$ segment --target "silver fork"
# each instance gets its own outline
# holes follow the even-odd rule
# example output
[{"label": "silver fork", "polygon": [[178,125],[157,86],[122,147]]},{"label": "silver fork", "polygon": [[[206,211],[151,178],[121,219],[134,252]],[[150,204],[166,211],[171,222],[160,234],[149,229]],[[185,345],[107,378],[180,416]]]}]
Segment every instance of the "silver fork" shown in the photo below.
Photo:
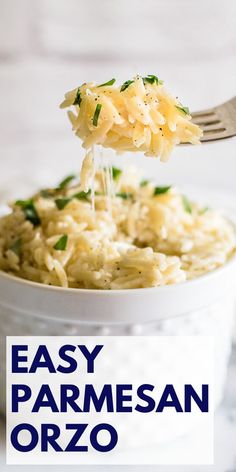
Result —
[{"label": "silver fork", "polygon": [[236,136],[236,96],[230,100],[220,105],[213,108],[192,113],[192,118],[194,123],[200,126],[203,131],[203,135],[201,139],[201,142],[215,141],[220,139],[224,139]]}]

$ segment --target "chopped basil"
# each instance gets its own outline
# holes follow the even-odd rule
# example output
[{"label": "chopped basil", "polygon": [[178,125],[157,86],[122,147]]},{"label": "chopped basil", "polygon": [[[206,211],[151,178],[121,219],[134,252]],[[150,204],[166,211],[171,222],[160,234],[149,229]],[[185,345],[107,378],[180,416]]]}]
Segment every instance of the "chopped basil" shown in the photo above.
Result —
[{"label": "chopped basil", "polygon": [[68,186],[69,183],[77,177],[73,174],[74,175],[70,175],[68,176],[59,183],[58,189],[63,189]]},{"label": "chopped basil", "polygon": [[53,189],[43,189],[40,191],[40,195],[44,198],[50,198],[54,196],[55,190]]},{"label": "chopped basil", "polygon": [[192,207],[190,202],[186,196],[184,195],[183,194],[182,199],[183,205],[186,212],[191,214],[192,212]]},{"label": "chopped basil", "polygon": [[207,207],[202,208],[199,212],[200,215],[205,214],[209,209],[209,207],[205,206]]},{"label": "chopped basil", "polygon": [[181,106],[183,105],[181,103],[178,107],[176,104],[176,108],[184,114],[186,115],[190,115],[190,112],[188,107]]},{"label": "chopped basil", "polygon": [[134,84],[134,80],[128,80],[124,82],[120,89],[120,92],[122,92],[128,88],[133,82]]},{"label": "chopped basil", "polygon": [[118,193],[117,192],[116,197],[119,197],[125,200],[131,199],[133,196],[131,193],[123,192],[119,192],[121,193]]},{"label": "chopped basil", "polygon": [[26,200],[17,200],[15,203],[15,205],[20,206],[23,208],[25,208],[30,205],[31,205],[33,201],[31,200],[33,199],[30,199]]},{"label": "chopped basil", "polygon": [[40,195],[44,198],[49,198],[54,196],[56,192],[66,188],[72,180],[76,179],[76,175],[73,174],[68,176],[59,183],[58,187],[57,187],[53,189],[44,189],[40,191]]},{"label": "chopped basil", "polygon": [[56,205],[59,210],[60,210],[64,209],[66,205],[74,199],[86,200],[89,201],[88,197],[91,195],[91,190],[90,190],[87,192],[82,191],[75,194],[70,197],[59,198],[55,200]]},{"label": "chopped basil", "polygon": [[72,198],[74,198],[82,200],[87,200],[87,202],[91,194],[91,190],[90,190],[87,192],[82,191],[77,193],[72,196]]},{"label": "chopped basil", "polygon": [[40,219],[34,205],[32,203],[32,205],[24,209],[25,215],[27,220],[31,222],[34,226],[40,225]]},{"label": "chopped basil", "polygon": [[14,252],[17,256],[19,256],[21,251],[21,239],[19,239],[15,241],[9,249]]},{"label": "chopped basil", "polygon": [[71,198],[67,197],[63,198],[59,198],[55,200],[56,205],[59,210],[60,210],[64,209],[67,204],[71,201]]},{"label": "chopped basil", "polygon": [[77,91],[75,99],[73,103],[73,105],[79,105],[80,107],[82,100],[81,95],[80,88],[78,88]]},{"label": "chopped basil", "polygon": [[158,76],[152,75],[149,74],[148,76],[144,77],[143,78],[144,85],[145,83],[149,83],[151,84],[156,83],[158,85],[162,85],[163,83],[164,82],[157,77]]},{"label": "chopped basil", "polygon": [[30,221],[34,226],[40,225],[40,219],[36,209],[34,205],[34,203],[32,199],[28,200],[19,200],[15,202],[16,205],[21,206],[26,218],[26,220]]},{"label": "chopped basil", "polygon": [[112,167],[112,174],[113,180],[117,180],[122,173],[122,170],[118,168],[114,167]]},{"label": "chopped basil", "polygon": [[111,86],[115,83],[116,79],[114,78],[109,81],[100,85],[98,85],[98,87],[109,86]]},{"label": "chopped basil", "polygon": [[145,179],[140,182],[140,187],[144,187],[148,185],[149,184],[149,180],[145,180]]},{"label": "chopped basil", "polygon": [[56,251],[57,250],[64,251],[66,248],[68,239],[68,235],[64,234],[57,242],[53,247]]},{"label": "chopped basil", "polygon": [[95,110],[93,118],[93,125],[96,126],[97,126],[98,122],[98,120],[101,110],[102,106],[103,105],[98,103]]},{"label": "chopped basil", "polygon": [[171,188],[171,186],[158,186],[160,187],[156,187],[154,188],[154,192],[153,194],[154,196],[164,194],[168,192]]}]

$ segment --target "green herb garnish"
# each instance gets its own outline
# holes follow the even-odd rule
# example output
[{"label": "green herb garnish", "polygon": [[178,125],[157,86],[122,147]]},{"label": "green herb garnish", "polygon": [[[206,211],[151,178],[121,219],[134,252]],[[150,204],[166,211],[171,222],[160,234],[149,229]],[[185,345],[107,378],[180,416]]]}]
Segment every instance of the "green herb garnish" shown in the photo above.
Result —
[{"label": "green herb garnish", "polygon": [[145,180],[141,180],[140,185],[140,187],[144,187],[148,185],[149,184],[149,180],[147,180],[143,179]]},{"label": "green herb garnish", "polygon": [[74,175],[70,175],[68,176],[59,183],[58,189],[63,189],[68,186],[69,183],[77,177],[73,174]]},{"label": "green herb garnish", "polygon": [[176,105],[175,107],[184,114],[186,115],[190,115],[190,112],[188,107],[185,107],[180,104],[179,106]]},{"label": "green herb garnish", "polygon": [[143,77],[143,80],[144,84],[147,83],[153,84],[156,83],[158,85],[162,85],[163,83],[163,81],[158,78],[158,77],[154,75],[150,75],[150,74],[145,77]]},{"label": "green herb garnish", "polygon": [[112,86],[116,81],[116,79],[114,78],[109,81],[100,85],[97,86],[99,87],[108,86]]},{"label": "green herb garnish", "polygon": [[119,192],[121,193],[116,193],[116,197],[119,197],[125,200],[131,199],[133,196],[131,193],[123,192]]},{"label": "green herb garnish", "polygon": [[117,180],[122,173],[122,170],[118,168],[114,167],[112,167],[112,174],[113,180]]},{"label": "green herb garnish", "polygon": [[191,214],[192,212],[192,207],[190,202],[188,198],[184,195],[183,194],[182,199],[183,205],[186,212]]},{"label": "green herb garnish", "polygon": [[32,199],[28,200],[19,200],[15,202],[16,205],[21,206],[26,218],[26,220],[30,221],[34,226],[40,225],[40,219],[36,209],[34,205],[34,203]]},{"label": "green herb garnish", "polygon": [[33,200],[31,199],[27,199],[29,200],[17,200],[15,203],[15,205],[20,206],[23,208],[25,208],[32,204]]},{"label": "green herb garnish", "polygon": [[103,105],[98,103],[95,110],[93,118],[93,125],[96,126],[97,126],[98,122],[98,120],[101,110],[102,106]]},{"label": "green herb garnish", "polygon": [[40,195],[44,198],[52,198],[55,192],[55,190],[53,189],[43,189],[40,191]]},{"label": "green herb garnish", "polygon": [[71,201],[71,198],[67,197],[63,198],[59,198],[55,200],[55,203],[58,209],[60,210],[64,209],[67,204]]},{"label": "green herb garnish", "polygon": [[73,103],[73,105],[77,105],[80,106],[82,101],[81,95],[80,88],[78,88],[77,91],[75,99]]},{"label": "green herb garnish", "polygon": [[72,198],[75,198],[81,200],[85,200],[89,201],[89,198],[91,194],[91,190],[90,190],[87,192],[82,191],[77,193],[72,196]]},{"label": "green herb garnish", "polygon": [[68,235],[64,234],[57,242],[53,247],[56,251],[57,250],[64,251],[66,248],[68,239]]},{"label": "green herb garnish", "polygon": [[66,205],[72,201],[74,199],[85,200],[89,201],[89,198],[88,198],[91,194],[91,190],[90,190],[87,192],[82,191],[75,194],[70,197],[59,198],[55,200],[56,205],[59,210],[60,210],[64,209]]},{"label": "green herb garnish", "polygon": [[12,251],[19,257],[21,250],[21,239],[19,239],[15,241],[9,249]]},{"label": "green herb garnish", "polygon": [[34,226],[40,225],[41,222],[35,207],[34,204],[33,204],[28,207],[24,209],[25,215],[27,220],[31,222]]},{"label": "green herb garnish", "polygon": [[199,212],[200,216],[201,215],[205,213],[209,210],[209,207],[205,206],[207,207],[202,208]]},{"label": "green herb garnish", "polygon": [[171,188],[171,186],[158,186],[160,187],[156,187],[154,188],[154,192],[153,194],[154,196],[164,194],[168,192]]},{"label": "green herb garnish", "polygon": [[128,88],[133,82],[134,84],[134,80],[128,80],[124,82],[120,89],[120,92],[122,92]]}]

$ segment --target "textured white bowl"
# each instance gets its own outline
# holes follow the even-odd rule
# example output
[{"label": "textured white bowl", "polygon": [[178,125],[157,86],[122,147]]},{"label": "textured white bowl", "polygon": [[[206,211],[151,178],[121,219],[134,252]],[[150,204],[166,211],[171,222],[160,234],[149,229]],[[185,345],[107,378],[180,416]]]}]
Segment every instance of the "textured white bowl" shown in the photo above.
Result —
[{"label": "textured white bowl", "polygon": [[[174,285],[154,288],[115,291],[111,290],[102,291],[98,290],[66,289],[44,285],[28,281],[0,272],[0,330],[1,338],[0,349],[1,363],[3,370],[5,365],[5,337],[9,335],[24,336],[28,335],[37,336],[53,335],[57,336],[68,335],[154,335],[158,336],[179,335],[214,335],[216,348],[215,354],[217,370],[217,381],[215,395],[216,405],[221,401],[223,391],[228,360],[230,354],[235,297],[234,292],[236,269],[236,258],[232,258],[225,266],[193,280]],[[0,410],[5,411],[5,400],[3,392],[5,391],[5,377],[2,371],[0,378]]]}]

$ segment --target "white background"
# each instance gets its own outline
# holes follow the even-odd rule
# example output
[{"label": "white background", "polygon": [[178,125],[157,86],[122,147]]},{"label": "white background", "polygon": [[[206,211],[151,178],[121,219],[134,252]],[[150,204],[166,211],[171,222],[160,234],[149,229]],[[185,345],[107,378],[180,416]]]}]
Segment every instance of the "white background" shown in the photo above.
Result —
[{"label": "white background", "polygon": [[[221,102],[235,95],[236,72],[235,63],[236,39],[234,20],[236,16],[236,0],[34,0],[0,0],[0,144],[1,160],[0,183],[0,198],[8,198],[12,195],[23,195],[40,185],[56,181],[70,171],[79,169],[81,152],[79,140],[73,136],[65,112],[57,107],[65,92],[84,81],[95,79],[99,82],[115,77],[122,82],[138,72],[142,74],[152,73],[160,76],[169,88],[191,110],[206,108]],[[234,140],[193,148],[179,148],[168,164],[162,164],[152,159],[139,157],[138,163],[160,181],[179,183],[198,183],[232,193],[235,187],[236,156]]]},{"label": "white background", "polygon": [[[236,73],[235,62],[236,40],[235,28],[236,0],[28,0],[0,0],[0,202],[16,196],[23,196],[38,186],[59,180],[64,175],[79,168],[81,153],[79,142],[72,134],[64,112],[57,108],[65,90],[75,87],[82,81],[93,79],[104,81],[114,77],[123,81],[138,73],[159,75],[173,92],[192,110],[204,108],[217,104],[235,95]],[[234,203],[236,192],[235,178],[236,170],[235,139],[224,142],[193,148],[179,148],[167,165],[141,156],[138,163],[161,182],[201,185],[206,189],[213,189],[223,196],[230,194]],[[231,472],[236,465],[235,449],[236,431],[225,415],[218,421],[217,440],[217,463],[213,471]],[[230,410],[230,415],[235,415],[236,407],[235,402]],[[230,400],[236,396],[233,389],[229,395]],[[221,446],[227,451],[219,457]]]}]

